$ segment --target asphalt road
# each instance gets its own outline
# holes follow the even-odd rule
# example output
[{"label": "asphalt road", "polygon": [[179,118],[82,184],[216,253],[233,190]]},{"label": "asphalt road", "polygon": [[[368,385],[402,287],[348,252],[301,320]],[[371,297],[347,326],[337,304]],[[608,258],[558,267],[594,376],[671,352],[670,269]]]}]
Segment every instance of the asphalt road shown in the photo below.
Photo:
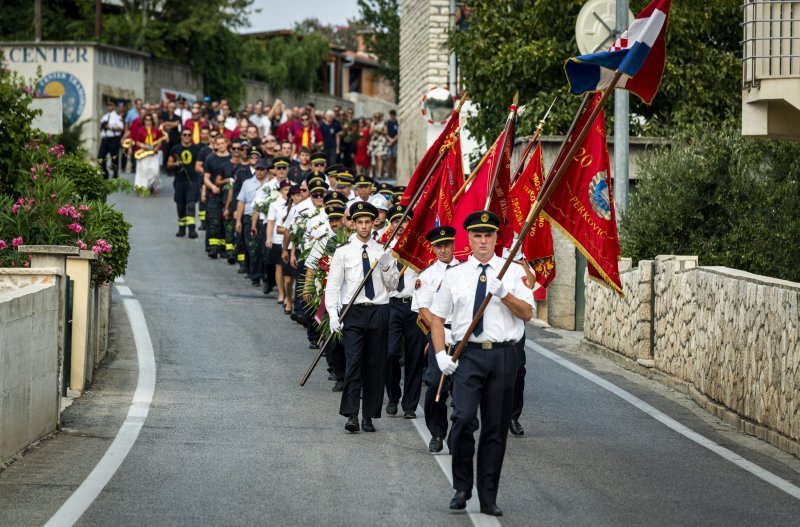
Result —
[{"label": "asphalt road", "polygon": [[[204,255],[202,240],[175,239],[176,218],[169,177],[158,198],[114,197],[132,224],[131,258],[124,281],[143,308],[155,352],[158,376],[153,403],[139,438],[115,475],[76,525],[99,525],[472,525],[472,517],[447,510],[453,490],[412,422],[385,416],[376,422],[377,434],[348,434],[322,364],[303,389],[297,384],[312,358],[302,327],[288,320],[272,296],[266,297],[223,260],[210,260]],[[500,525],[799,525],[800,501],[671,430],[627,402],[530,349],[523,438],[510,438],[498,499],[505,513]],[[114,294],[113,354],[99,371],[93,389],[64,412],[64,431],[36,446],[0,474],[0,525],[41,525],[59,508],[102,456],[125,417],[136,380],[136,353],[119,296]],[[578,334],[531,328],[528,337],[631,393],[695,431],[800,487],[800,462],[719,423],[678,394],[594,356],[577,353]]]}]

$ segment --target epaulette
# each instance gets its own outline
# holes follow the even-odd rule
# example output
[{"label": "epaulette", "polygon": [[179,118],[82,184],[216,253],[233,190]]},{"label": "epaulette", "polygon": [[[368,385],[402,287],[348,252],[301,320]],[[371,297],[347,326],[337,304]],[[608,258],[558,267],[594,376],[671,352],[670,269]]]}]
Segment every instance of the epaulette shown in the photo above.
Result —
[{"label": "epaulette", "polygon": [[341,247],[345,246],[349,244],[351,240],[348,240],[344,242],[338,245],[337,244],[337,249]]}]

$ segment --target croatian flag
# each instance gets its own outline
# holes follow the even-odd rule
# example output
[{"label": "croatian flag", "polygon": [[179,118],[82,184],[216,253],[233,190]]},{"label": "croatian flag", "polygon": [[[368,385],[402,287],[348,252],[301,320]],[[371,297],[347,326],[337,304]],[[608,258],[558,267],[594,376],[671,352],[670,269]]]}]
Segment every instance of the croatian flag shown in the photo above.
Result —
[{"label": "croatian flag", "polygon": [[627,30],[614,42],[609,51],[579,56],[569,59],[565,65],[571,93],[578,95],[588,92],[603,91],[609,84],[616,70],[623,74],[616,87],[626,89],[640,97],[646,103],[651,103],[659,87],[664,68],[665,58],[665,40],[670,4],[670,0],[653,0],[636,17]]}]

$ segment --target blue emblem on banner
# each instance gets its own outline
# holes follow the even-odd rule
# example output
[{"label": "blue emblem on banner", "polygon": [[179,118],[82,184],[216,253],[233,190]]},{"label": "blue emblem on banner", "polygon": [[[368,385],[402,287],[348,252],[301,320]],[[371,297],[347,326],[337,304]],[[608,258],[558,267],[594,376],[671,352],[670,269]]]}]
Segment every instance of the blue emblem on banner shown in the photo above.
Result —
[{"label": "blue emblem on banner", "polygon": [[46,96],[62,96],[62,109],[64,117],[64,122],[66,126],[70,126],[77,122],[80,117],[83,113],[86,105],[86,96],[84,88],[78,78],[71,74],[66,72],[53,72],[43,77],[36,85],[36,94]]}]

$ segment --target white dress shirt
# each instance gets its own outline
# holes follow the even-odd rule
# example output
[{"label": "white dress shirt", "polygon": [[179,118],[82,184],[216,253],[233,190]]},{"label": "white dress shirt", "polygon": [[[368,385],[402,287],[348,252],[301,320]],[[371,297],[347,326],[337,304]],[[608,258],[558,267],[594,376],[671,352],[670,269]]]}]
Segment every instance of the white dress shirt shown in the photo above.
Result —
[{"label": "white dress shirt", "polygon": [[[404,266],[395,259],[393,265],[398,268],[398,283],[395,289],[389,293],[390,298],[397,298],[411,300],[415,290],[415,285],[418,278],[419,274],[410,267],[405,267],[405,270],[402,275],[403,281],[403,288],[400,290],[400,272]],[[397,238],[391,243],[392,249],[397,242]],[[374,239],[380,240],[382,233]],[[386,228],[383,229],[385,232]]]},{"label": "white dress shirt", "polygon": [[[282,221],[285,215],[286,215],[287,201],[281,197],[280,197],[270,204],[268,212],[266,216],[266,222],[273,221],[273,230],[271,239],[273,244],[282,245],[284,236],[282,233],[278,233],[277,228],[282,225]],[[262,212],[262,217],[264,216]]]},{"label": "white dress shirt", "polygon": [[[373,240],[365,242],[358,239],[346,243],[337,248],[332,259],[325,294],[326,309],[331,316],[337,317],[339,306],[349,303],[364,276],[362,261],[363,245],[367,246],[366,250],[370,266],[379,258],[382,252],[382,246]],[[354,301],[355,304],[368,303],[380,305],[389,303],[389,292],[396,287],[399,276],[396,266],[392,265],[385,271],[378,266],[370,276],[375,294],[371,300],[366,295],[365,288],[361,289]]]},{"label": "white dress shirt", "polygon": [[101,130],[101,137],[106,138],[117,137],[121,136],[124,128],[124,123],[122,119],[116,111],[112,111],[107,113],[101,117],[101,123],[106,123],[107,125],[106,129]]},{"label": "white dress shirt", "polygon": [[258,181],[257,177],[252,177],[244,181],[236,200],[245,203],[243,213],[245,215],[252,215],[253,211],[254,202],[260,189],[261,189],[265,182]]},{"label": "white dress shirt", "polygon": [[[432,314],[444,319],[450,317],[452,334],[455,341],[462,340],[472,320],[476,289],[481,271],[479,262],[472,254],[466,262],[448,269],[438,290],[435,294],[430,310]],[[524,334],[525,322],[512,314],[511,310],[498,297],[492,296],[483,316],[483,332],[479,335],[470,335],[469,342],[495,342],[518,341]],[[525,272],[519,264],[512,263],[501,280],[507,292],[529,304],[535,309],[532,291],[525,283]],[[493,255],[486,270],[487,278],[496,277],[506,260],[502,258]]]},{"label": "white dress shirt", "polygon": [[[454,259],[448,265],[437,259],[434,263],[420,273],[418,278],[419,286],[415,288],[411,307],[412,311],[419,312],[420,308],[430,309],[433,302],[434,296],[440,285],[444,277],[447,267],[459,264],[458,260]],[[447,321],[449,324],[449,317]]]}]

